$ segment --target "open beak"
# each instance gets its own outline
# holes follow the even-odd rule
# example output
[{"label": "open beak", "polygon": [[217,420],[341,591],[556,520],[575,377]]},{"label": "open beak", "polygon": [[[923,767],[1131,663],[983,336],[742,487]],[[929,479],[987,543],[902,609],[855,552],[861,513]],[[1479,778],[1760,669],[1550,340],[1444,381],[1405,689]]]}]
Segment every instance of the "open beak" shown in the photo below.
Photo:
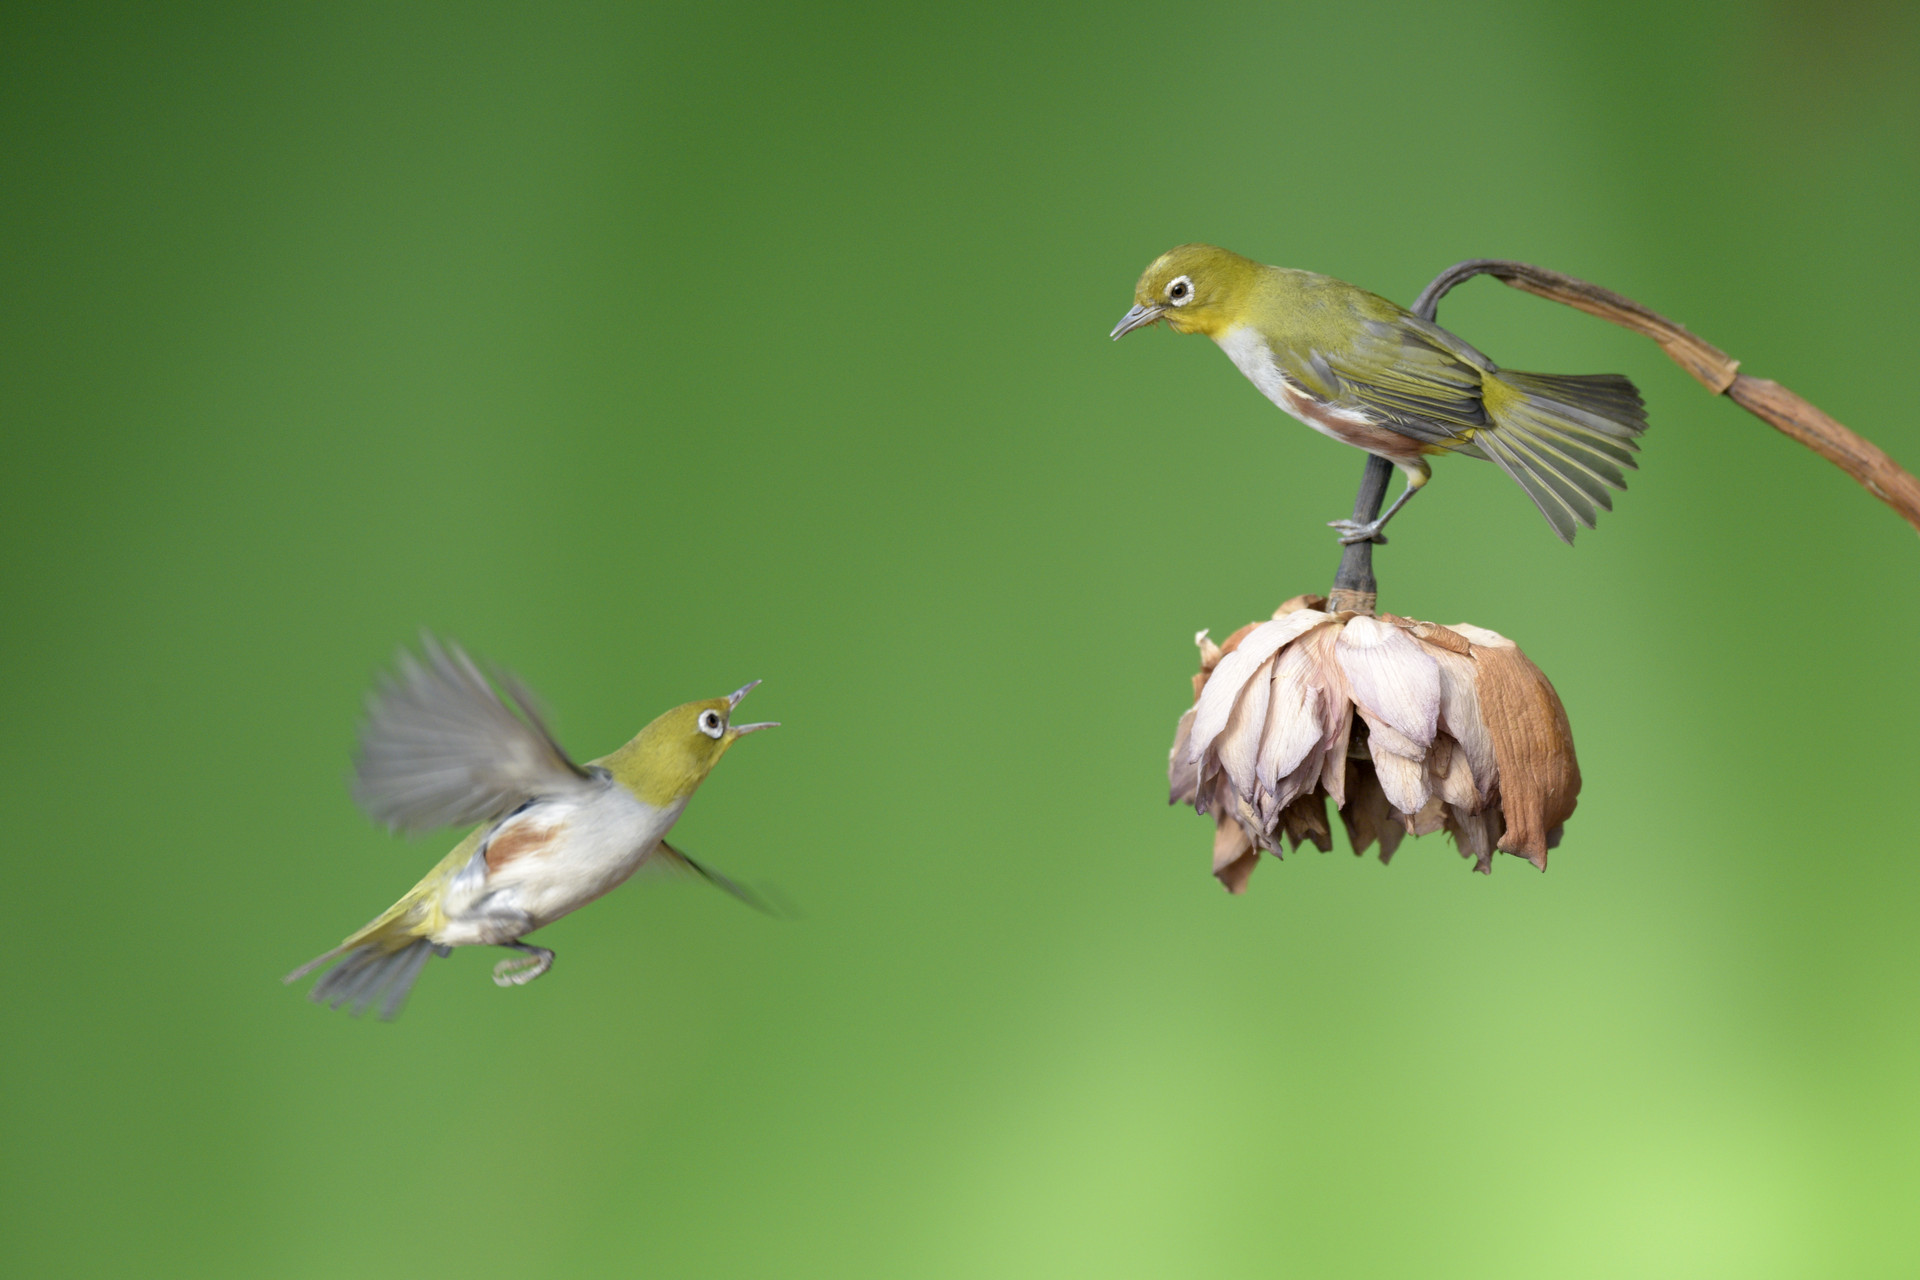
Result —
[{"label": "open beak", "polygon": [[[732,737],[742,736],[768,728],[779,727],[779,722],[762,722],[743,725],[731,725],[729,732]],[[728,696],[730,710],[738,705],[740,701],[762,681],[754,680]]]},{"label": "open beak", "polygon": [[1161,317],[1165,310],[1163,306],[1156,305],[1152,306],[1135,305],[1125,315],[1110,333],[1110,339],[1116,340],[1137,328],[1154,323]]}]

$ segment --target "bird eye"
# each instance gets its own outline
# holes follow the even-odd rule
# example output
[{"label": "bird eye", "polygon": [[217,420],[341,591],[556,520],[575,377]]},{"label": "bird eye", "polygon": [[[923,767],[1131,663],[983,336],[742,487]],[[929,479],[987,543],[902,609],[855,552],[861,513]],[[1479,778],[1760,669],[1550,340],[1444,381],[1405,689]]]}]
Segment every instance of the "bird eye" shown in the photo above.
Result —
[{"label": "bird eye", "polygon": [[1193,286],[1189,277],[1182,275],[1169,282],[1165,289],[1166,296],[1175,307],[1183,306],[1190,301],[1193,295]]},{"label": "bird eye", "polygon": [[698,724],[701,731],[711,737],[717,739],[722,735],[724,725],[721,717],[717,711],[710,709],[703,712],[699,717]]}]

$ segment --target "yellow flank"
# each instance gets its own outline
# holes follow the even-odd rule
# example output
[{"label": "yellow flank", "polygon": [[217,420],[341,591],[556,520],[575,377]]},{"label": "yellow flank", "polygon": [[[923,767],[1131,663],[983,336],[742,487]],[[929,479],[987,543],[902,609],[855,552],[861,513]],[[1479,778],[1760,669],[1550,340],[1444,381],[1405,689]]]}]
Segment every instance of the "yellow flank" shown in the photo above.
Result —
[{"label": "yellow flank", "polygon": [[417,938],[430,937],[446,923],[441,904],[445,884],[469,862],[489,827],[484,825],[471,832],[411,889],[377,918],[342,942],[339,949],[345,951],[367,943],[379,945],[383,952],[397,951]]}]

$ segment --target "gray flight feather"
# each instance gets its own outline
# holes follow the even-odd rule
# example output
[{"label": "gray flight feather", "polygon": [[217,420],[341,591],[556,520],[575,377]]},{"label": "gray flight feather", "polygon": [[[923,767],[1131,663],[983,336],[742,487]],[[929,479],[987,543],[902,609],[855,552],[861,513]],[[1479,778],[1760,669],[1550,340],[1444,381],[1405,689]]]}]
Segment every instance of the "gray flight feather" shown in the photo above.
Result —
[{"label": "gray flight feather", "polygon": [[352,784],[354,800],[370,817],[392,829],[413,831],[483,822],[503,815],[528,800],[595,785],[589,775],[566,756],[544,725],[530,695],[508,676],[499,677],[511,707],[458,645],[440,645],[431,635],[422,635],[423,662],[403,650],[393,674],[369,700],[369,715],[362,731]]},{"label": "gray flight feather", "polygon": [[418,938],[394,951],[384,951],[379,945],[367,944],[354,949],[318,980],[310,993],[310,999],[334,1008],[349,1007],[351,1013],[358,1018],[379,999],[379,1018],[390,1021],[401,1009],[424,964],[439,950],[426,938]]}]

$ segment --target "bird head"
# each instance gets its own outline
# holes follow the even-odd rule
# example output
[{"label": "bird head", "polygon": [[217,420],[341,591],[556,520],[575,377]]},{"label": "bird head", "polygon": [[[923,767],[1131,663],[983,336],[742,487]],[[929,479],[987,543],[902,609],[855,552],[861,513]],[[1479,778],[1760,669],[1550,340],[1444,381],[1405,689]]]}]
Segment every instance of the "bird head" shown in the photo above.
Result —
[{"label": "bird head", "polygon": [[756,680],[725,697],[687,703],[661,714],[627,744],[601,761],[622,784],[649,804],[662,808],[691,794],[739,737],[778,725],[774,722],[735,724],[731,718],[739,703],[760,681]]},{"label": "bird head", "polygon": [[1135,290],[1135,304],[1109,334],[1115,340],[1133,330],[1165,319],[1171,328],[1180,333],[1200,332],[1213,337],[1239,321],[1261,270],[1259,264],[1227,250],[1204,244],[1188,244],[1171,249],[1153,262],[1141,276]]}]

